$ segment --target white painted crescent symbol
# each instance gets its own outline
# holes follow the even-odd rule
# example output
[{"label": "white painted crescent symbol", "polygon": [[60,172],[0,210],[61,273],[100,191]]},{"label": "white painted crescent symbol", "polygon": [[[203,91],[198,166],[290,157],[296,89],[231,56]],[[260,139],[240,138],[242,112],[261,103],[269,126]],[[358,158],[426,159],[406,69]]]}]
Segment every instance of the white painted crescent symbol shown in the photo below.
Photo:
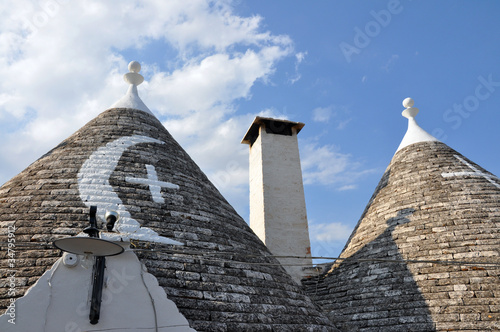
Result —
[{"label": "white painted crescent symbol", "polygon": [[110,184],[109,179],[114,171],[123,153],[130,147],[142,143],[152,143],[165,144],[161,141],[147,136],[134,135],[132,136],[123,137],[108,143],[104,146],[99,148],[84,162],[77,175],[80,197],[87,206],[98,206],[97,215],[104,220],[106,210],[112,210],[117,211],[120,215],[120,219],[116,227],[120,233],[134,239],[150,241],[173,244],[182,244],[182,243],[160,236],[154,231],[145,227],[141,227],[139,222],[133,219],[121,200]]}]

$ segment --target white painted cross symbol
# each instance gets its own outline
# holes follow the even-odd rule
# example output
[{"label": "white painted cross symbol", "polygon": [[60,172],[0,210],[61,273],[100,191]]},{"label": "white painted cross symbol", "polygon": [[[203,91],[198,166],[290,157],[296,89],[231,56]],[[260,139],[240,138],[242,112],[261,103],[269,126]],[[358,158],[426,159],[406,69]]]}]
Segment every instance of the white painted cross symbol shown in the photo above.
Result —
[{"label": "white painted cross symbol", "polygon": [[441,175],[446,178],[446,177],[459,176],[477,176],[485,178],[487,180],[495,186],[495,187],[500,188],[500,184],[492,180],[500,181],[500,178],[497,177],[490,174],[484,173],[482,172],[472,165],[459,156],[458,155],[454,155],[456,158],[471,169],[474,171],[472,172],[462,172],[442,173]]},{"label": "white painted cross symbol", "polygon": [[147,174],[147,178],[140,178],[126,177],[125,180],[130,183],[132,183],[148,185],[154,202],[158,203],[163,204],[165,201],[161,194],[161,188],[179,189],[179,186],[168,182],[160,181],[158,179],[157,173],[154,166],[146,164]]}]

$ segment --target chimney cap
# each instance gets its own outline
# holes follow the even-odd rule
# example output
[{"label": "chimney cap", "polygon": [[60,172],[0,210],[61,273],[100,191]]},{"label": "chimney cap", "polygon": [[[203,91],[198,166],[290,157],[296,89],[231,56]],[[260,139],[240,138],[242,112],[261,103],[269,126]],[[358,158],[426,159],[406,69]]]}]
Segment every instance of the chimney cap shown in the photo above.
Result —
[{"label": "chimney cap", "polygon": [[259,134],[259,128],[263,125],[270,132],[277,134],[284,134],[279,132],[287,129],[295,128],[297,135],[305,125],[304,123],[291,121],[283,119],[277,119],[273,118],[256,116],[253,122],[247,131],[241,142],[243,144],[249,144],[250,146],[254,143],[257,138]]}]

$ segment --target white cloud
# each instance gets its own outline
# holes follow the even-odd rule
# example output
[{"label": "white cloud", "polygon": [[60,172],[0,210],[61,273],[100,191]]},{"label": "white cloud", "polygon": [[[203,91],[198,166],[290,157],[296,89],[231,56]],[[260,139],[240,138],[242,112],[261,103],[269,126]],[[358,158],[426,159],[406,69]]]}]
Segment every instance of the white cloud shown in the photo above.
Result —
[{"label": "white cloud", "polygon": [[349,124],[352,119],[350,118],[346,118],[348,119],[340,120],[337,122],[337,126],[336,129],[341,130],[345,129],[345,127],[346,129],[348,122]]},{"label": "white cloud", "polygon": [[315,264],[325,263],[331,261],[331,258],[338,256],[343,246],[347,241],[353,230],[353,227],[343,223],[337,222],[332,222],[316,223],[310,220],[309,223],[309,232],[311,243],[312,255],[315,257],[325,257],[326,261],[319,259],[314,260]]},{"label": "white cloud", "polygon": [[202,0],[192,2],[177,1],[182,6],[181,14],[175,17],[176,22],[165,32],[166,38],[176,45],[181,51],[186,52],[191,45],[195,45],[207,49],[214,49],[217,51],[223,51],[239,43],[249,46],[254,45],[261,46],[267,44],[290,44],[290,40],[288,36],[278,36],[272,35],[268,32],[260,32],[262,18],[257,15],[245,18],[234,15],[231,11],[231,7],[226,2],[222,1],[207,2]]},{"label": "white cloud", "polygon": [[331,105],[326,107],[318,107],[312,110],[312,117],[313,121],[328,124],[331,122],[337,130],[341,130],[345,129],[348,123],[352,120],[349,116],[350,112],[347,106],[335,106]]},{"label": "white cloud", "polygon": [[313,112],[313,121],[317,122],[321,122],[328,123],[332,114],[332,107],[330,106],[328,107],[319,107],[314,109]]},{"label": "white cloud", "polygon": [[382,67],[386,72],[390,72],[395,65],[399,58],[399,55],[395,54],[393,54],[388,60],[384,66]]},{"label": "white cloud", "polygon": [[357,185],[352,184],[350,185],[345,185],[339,188],[338,190],[340,191],[344,191],[357,189]]},{"label": "white cloud", "polygon": [[374,172],[374,169],[361,169],[361,164],[353,160],[353,157],[349,154],[345,154],[338,151],[338,148],[332,145],[320,145],[316,142],[301,142],[300,150],[301,156],[301,162],[304,184],[316,184],[335,187],[338,190],[347,190],[354,189],[355,183],[361,176]]},{"label": "white cloud", "polygon": [[347,169],[353,166],[358,166],[351,161],[352,157],[350,155],[341,153],[337,151],[338,149],[332,145],[328,145],[318,146],[317,142],[303,144],[300,149],[301,153],[301,163],[304,181],[305,184],[320,184],[329,185],[343,180],[344,174]]},{"label": "white cloud", "polygon": [[328,242],[346,242],[352,231],[352,227],[342,223],[336,222],[332,222],[330,223],[318,223],[320,224],[311,223],[309,227],[311,240],[315,241]]},{"label": "white cloud", "polygon": [[296,54],[295,55],[296,59],[296,63],[299,64],[304,60],[306,55],[307,55],[307,52],[300,52]]},{"label": "white cloud", "polygon": [[149,105],[163,115],[172,114],[183,116],[187,115],[189,111],[207,112],[216,105],[229,105],[238,98],[249,98],[252,85],[258,80],[265,80],[273,71],[273,64],[287,54],[287,50],[275,46],[262,48],[259,52],[249,50],[243,54],[235,54],[231,56],[227,54],[216,54],[206,57],[200,62],[189,63],[170,74],[163,72],[155,73],[149,83],[147,94]]},{"label": "white cloud", "polygon": [[292,84],[296,83],[301,77],[301,75],[299,71],[299,66],[304,60],[307,54],[307,52],[300,52],[295,54],[296,61],[295,62],[295,72],[293,76],[289,79],[289,83]]}]

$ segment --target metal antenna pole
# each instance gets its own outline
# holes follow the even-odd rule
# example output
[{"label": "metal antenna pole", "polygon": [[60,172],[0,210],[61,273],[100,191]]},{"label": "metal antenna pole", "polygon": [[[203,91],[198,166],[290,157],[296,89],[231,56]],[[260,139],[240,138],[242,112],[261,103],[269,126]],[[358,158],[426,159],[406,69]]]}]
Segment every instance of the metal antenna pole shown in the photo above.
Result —
[{"label": "metal antenna pole", "polygon": [[[104,281],[105,261],[105,256],[96,256],[95,261],[93,268],[93,272],[92,283],[93,284],[89,318],[91,324],[97,324],[100,316],[100,311],[102,296],[103,285]],[[97,228],[96,214],[97,210],[97,206],[90,206],[90,226],[83,231],[89,235],[89,237],[99,238],[99,232]]]}]

